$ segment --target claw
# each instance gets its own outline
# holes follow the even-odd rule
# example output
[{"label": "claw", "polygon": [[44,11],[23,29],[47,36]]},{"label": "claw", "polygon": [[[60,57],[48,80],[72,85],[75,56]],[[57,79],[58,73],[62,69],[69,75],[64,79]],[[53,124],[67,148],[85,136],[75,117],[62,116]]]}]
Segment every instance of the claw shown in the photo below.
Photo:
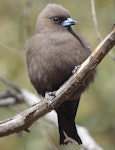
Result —
[{"label": "claw", "polygon": [[81,65],[77,65],[77,67],[76,65],[72,71],[72,74],[75,74],[79,69]]},{"label": "claw", "polygon": [[50,99],[54,97],[55,97],[55,91],[51,92],[46,92],[45,94],[45,98],[47,105],[48,103],[48,107],[51,106],[54,110],[54,107],[51,100]]}]

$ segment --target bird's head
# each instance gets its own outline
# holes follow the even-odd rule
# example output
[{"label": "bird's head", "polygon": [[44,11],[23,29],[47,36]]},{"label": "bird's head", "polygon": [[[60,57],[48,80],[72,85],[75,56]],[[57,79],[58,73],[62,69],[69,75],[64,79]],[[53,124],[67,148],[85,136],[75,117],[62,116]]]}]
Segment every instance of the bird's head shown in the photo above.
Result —
[{"label": "bird's head", "polygon": [[64,8],[60,5],[54,4],[48,4],[39,15],[37,21],[36,27],[36,31],[35,32],[37,33],[41,31],[41,30],[45,32],[46,31],[50,31],[51,28],[51,32],[52,31],[60,29],[66,29],[70,27],[71,25],[75,25],[77,22],[74,20],[70,18],[70,13]]}]

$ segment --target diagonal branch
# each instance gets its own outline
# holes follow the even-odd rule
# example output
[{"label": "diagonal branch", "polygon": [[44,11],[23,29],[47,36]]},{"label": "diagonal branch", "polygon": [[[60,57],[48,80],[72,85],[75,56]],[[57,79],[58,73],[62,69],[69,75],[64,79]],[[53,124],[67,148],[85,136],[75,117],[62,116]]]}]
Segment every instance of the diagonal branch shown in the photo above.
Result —
[{"label": "diagonal branch", "polygon": [[22,112],[14,117],[0,122],[0,137],[1,137],[15,133],[20,131],[23,130],[27,131],[27,130],[35,121],[49,112],[53,109],[52,106],[55,108],[66,100],[68,96],[70,96],[72,92],[77,89],[78,91],[81,86],[82,86],[83,82],[87,76],[88,75],[95,69],[100,62],[115,44],[115,26],[112,31],[97,47],[87,59],[88,60],[84,61],[79,70],[69,78],[69,80],[64,83],[60,88],[60,89],[56,91],[56,96],[50,99],[51,101],[51,105],[47,105],[47,103],[46,101],[42,101],[28,109]]}]

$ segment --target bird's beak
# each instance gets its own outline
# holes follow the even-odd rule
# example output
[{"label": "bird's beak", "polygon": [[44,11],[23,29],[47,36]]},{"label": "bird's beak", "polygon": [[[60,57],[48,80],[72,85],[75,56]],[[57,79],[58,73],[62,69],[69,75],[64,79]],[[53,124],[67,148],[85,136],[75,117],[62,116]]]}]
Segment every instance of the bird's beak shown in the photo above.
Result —
[{"label": "bird's beak", "polygon": [[62,24],[63,27],[68,27],[72,25],[76,25],[77,21],[74,20],[70,18],[67,18],[67,20],[65,20]]}]

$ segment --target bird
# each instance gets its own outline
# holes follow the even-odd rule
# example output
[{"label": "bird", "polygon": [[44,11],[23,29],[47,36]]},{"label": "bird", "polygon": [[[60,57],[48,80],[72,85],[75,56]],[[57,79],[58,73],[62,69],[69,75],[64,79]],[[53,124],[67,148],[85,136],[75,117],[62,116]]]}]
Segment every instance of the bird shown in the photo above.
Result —
[{"label": "bird", "polygon": [[[73,31],[72,26],[77,24],[77,21],[73,20],[70,16],[69,11],[61,5],[53,3],[48,3],[45,7],[40,13],[37,18],[36,26],[34,35],[28,39],[27,44],[27,52],[26,57],[28,72],[30,78],[30,82],[31,82],[38,93],[44,97],[45,97],[46,92],[50,92],[58,90],[63,83],[71,76],[75,66],[80,66],[91,53],[91,49],[88,43],[84,38]],[[74,92],[69,99],[68,99],[55,109],[56,113],[57,113],[59,133],[60,137],[59,143],[62,144],[75,143],[82,144],[82,141],[78,134],[77,129],[75,123],[75,119],[80,99],[82,93],[88,88],[90,83],[94,81],[95,71],[92,72],[87,78],[84,82],[82,88],[78,91]]]}]

